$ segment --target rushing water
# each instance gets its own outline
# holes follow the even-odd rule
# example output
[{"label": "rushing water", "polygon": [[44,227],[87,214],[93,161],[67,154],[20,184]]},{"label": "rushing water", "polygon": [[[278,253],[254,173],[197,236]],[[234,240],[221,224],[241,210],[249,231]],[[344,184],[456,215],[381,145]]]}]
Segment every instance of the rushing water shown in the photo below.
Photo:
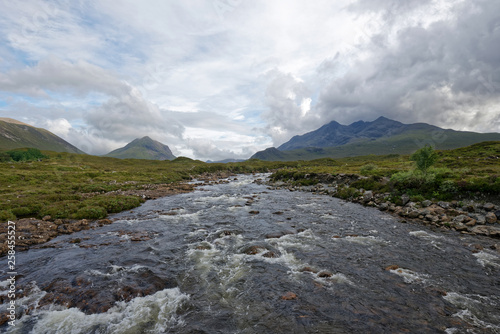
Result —
[{"label": "rushing water", "polygon": [[[387,214],[330,197],[307,193],[268,189],[265,185],[255,184],[253,176],[240,176],[227,184],[200,187],[197,191],[150,201],[134,211],[116,215],[117,221],[102,228],[59,237],[50,242],[51,248],[32,249],[17,256],[17,263],[22,276],[17,283],[28,293],[17,301],[19,315],[15,328],[2,327],[9,333],[406,333],[500,333],[500,253],[489,248],[496,240],[454,233],[435,232],[421,225],[404,224]],[[73,300],[80,308],[72,307],[68,300]]]}]

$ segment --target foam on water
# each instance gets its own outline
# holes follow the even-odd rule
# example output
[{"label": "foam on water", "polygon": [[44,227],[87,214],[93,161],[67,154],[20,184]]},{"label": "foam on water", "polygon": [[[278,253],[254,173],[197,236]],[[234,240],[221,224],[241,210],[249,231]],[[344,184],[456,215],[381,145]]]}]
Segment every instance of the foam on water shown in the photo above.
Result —
[{"label": "foam on water", "polygon": [[477,258],[477,260],[483,267],[490,266],[498,268],[500,268],[500,257],[492,253],[484,251],[481,251],[477,253],[472,254]]},{"label": "foam on water", "polygon": [[427,239],[443,239],[443,237],[432,234],[426,231],[420,230],[418,231],[413,231],[409,232],[410,235],[416,237]]},{"label": "foam on water", "polygon": [[[88,315],[76,308],[68,308],[55,307],[35,311],[32,316],[24,316],[21,322],[28,323],[31,317],[36,317],[38,320],[30,333],[44,334],[61,333],[69,334],[86,333],[119,334],[132,333],[160,333],[174,327],[182,327],[184,320],[176,314],[177,310],[189,300],[189,296],[183,293],[177,288],[161,290],[153,295],[142,297],[138,297],[128,302],[119,302],[105,313]],[[14,330],[7,333],[15,333]]]},{"label": "foam on water", "polygon": [[491,329],[493,333],[500,333],[500,326],[497,325],[500,319],[500,315],[493,311],[498,309],[499,300],[499,296],[493,296],[489,297],[473,294],[469,294],[465,295],[454,292],[450,292],[445,296],[443,298],[462,310],[452,315],[463,320],[477,328],[482,330],[487,329]]},{"label": "foam on water", "polygon": [[415,272],[408,269],[401,268],[397,268],[399,269],[390,270],[390,272],[399,276],[402,277],[405,283],[423,283],[427,282],[430,276],[429,275]]}]

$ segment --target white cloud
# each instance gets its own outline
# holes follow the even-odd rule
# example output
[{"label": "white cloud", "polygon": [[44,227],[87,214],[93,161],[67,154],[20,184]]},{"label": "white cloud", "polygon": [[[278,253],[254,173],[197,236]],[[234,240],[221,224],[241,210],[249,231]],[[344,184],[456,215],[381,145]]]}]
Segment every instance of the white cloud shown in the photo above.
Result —
[{"label": "white cloud", "polygon": [[219,0],[161,1],[105,0],[96,2],[27,0],[22,2],[3,2],[0,17],[0,93],[2,113],[10,117],[22,117],[39,126],[49,126],[75,145],[84,144],[90,153],[105,153],[137,137],[148,135],[169,145],[174,152],[190,154],[195,158],[212,159],[249,156],[266,145],[279,145],[294,135],[312,130],[332,120],[347,123],[359,120],[371,120],[383,115],[407,122],[422,121],[445,127],[483,131],[498,131],[500,84],[500,25],[498,0],[483,0],[473,3],[460,0],[347,0],[337,1],[273,0],[239,1]]}]

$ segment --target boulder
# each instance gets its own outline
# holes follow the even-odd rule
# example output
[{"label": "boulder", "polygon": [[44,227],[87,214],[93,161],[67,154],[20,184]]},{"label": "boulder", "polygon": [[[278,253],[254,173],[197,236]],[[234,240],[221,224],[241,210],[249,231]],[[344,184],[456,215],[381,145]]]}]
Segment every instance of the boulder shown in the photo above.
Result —
[{"label": "boulder", "polygon": [[496,207],[495,206],[493,203],[487,203],[483,205],[483,208],[487,211],[491,211],[495,210]]},{"label": "boulder", "polygon": [[500,210],[496,210],[498,211],[495,211],[495,214],[498,220],[500,220]]},{"label": "boulder", "polygon": [[485,217],[486,223],[493,224],[497,222],[497,219],[498,221],[496,214],[492,212],[488,212]]},{"label": "boulder", "polygon": [[404,206],[410,201],[410,197],[406,194],[405,194],[401,196],[402,204],[402,206]]},{"label": "boulder", "polygon": [[370,189],[370,191],[366,191],[363,195],[363,200],[364,202],[368,202],[372,200],[373,198],[373,193]]},{"label": "boulder", "polygon": [[473,227],[470,231],[477,234],[485,235],[487,236],[500,238],[500,228],[495,227],[491,226],[482,225],[478,225],[478,226]]},{"label": "boulder", "polygon": [[421,202],[423,208],[424,207],[430,207],[428,206],[432,205],[432,201],[428,200],[425,200]]}]

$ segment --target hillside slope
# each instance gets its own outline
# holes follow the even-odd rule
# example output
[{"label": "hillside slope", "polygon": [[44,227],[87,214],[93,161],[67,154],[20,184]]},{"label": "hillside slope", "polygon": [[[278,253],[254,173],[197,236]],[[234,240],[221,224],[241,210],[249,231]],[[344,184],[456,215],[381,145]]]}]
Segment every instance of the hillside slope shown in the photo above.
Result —
[{"label": "hillside slope", "polygon": [[8,150],[20,148],[36,148],[42,150],[46,150],[58,152],[63,152],[85,154],[84,152],[49,131],[42,128],[37,128],[10,118],[0,118],[0,150]]}]

